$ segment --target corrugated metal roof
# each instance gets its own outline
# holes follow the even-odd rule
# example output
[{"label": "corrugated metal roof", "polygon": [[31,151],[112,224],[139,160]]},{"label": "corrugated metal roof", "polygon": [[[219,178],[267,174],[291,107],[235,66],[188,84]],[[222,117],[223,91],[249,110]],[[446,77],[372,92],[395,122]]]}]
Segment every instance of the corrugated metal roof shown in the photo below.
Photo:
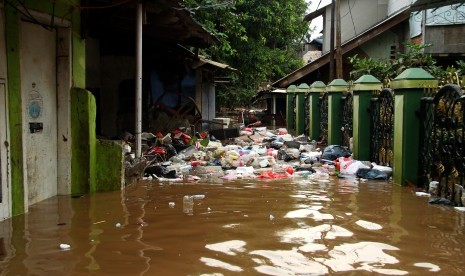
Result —
[{"label": "corrugated metal roof", "polygon": [[238,71],[238,70],[226,64],[225,64],[215,61],[208,59],[205,57],[200,55],[198,56],[199,60],[195,61],[192,67],[195,69],[205,65],[209,65],[222,69],[233,71]]}]

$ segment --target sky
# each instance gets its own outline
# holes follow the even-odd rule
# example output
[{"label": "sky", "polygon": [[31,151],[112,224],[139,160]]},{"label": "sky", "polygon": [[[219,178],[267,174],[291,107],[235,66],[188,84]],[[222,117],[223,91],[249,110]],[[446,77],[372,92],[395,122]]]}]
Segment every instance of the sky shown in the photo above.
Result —
[{"label": "sky", "polygon": [[[307,14],[317,10],[317,7],[322,8],[320,7],[326,6],[326,5],[331,3],[331,0],[306,0],[308,4],[310,1],[310,4],[307,11]],[[321,30],[322,30],[323,26],[323,20],[322,16],[318,17],[311,21],[310,28],[316,27],[315,31],[312,33],[311,37],[314,38],[318,37]]]}]

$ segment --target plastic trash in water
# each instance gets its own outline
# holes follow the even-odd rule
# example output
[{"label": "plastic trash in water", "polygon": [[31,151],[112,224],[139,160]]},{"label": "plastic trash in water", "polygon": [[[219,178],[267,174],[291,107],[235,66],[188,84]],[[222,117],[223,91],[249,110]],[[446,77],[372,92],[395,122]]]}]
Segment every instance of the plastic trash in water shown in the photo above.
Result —
[{"label": "plastic trash in water", "polygon": [[174,202],[169,202],[169,206],[170,208],[174,208],[175,204]]},{"label": "plastic trash in water", "polygon": [[270,221],[274,220],[275,217],[274,217],[271,213],[269,217]]},{"label": "plastic trash in water", "polygon": [[205,195],[199,194],[197,195],[192,195],[191,198],[194,199],[204,199],[205,197]]},{"label": "plastic trash in water", "polygon": [[68,244],[65,244],[63,243],[59,245],[60,249],[64,250],[68,250],[72,247]]},{"label": "plastic trash in water", "polygon": [[189,215],[193,215],[193,209],[194,205],[193,198],[194,200],[193,196],[185,195],[183,198],[183,212]]}]

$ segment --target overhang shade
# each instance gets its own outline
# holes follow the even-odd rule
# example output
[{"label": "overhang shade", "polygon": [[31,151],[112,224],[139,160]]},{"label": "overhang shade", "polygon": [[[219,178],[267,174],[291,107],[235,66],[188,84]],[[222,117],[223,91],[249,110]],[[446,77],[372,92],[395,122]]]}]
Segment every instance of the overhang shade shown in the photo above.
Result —
[{"label": "overhang shade", "polygon": [[332,5],[331,3],[318,9],[308,14],[304,17],[304,21],[310,21],[324,14],[326,10],[327,7]]},{"label": "overhang shade", "polygon": [[461,3],[463,4],[465,2],[462,0],[416,0],[411,6],[410,10],[413,11],[417,11],[437,8],[449,5]]},{"label": "overhang shade", "polygon": [[226,64],[225,64],[215,61],[206,58],[206,57],[198,55],[198,60],[195,60],[192,65],[192,68],[195,69],[206,65],[221,69],[226,70],[237,72],[238,70]]},{"label": "overhang shade", "polygon": [[[404,21],[409,19],[410,13],[404,10],[395,15],[390,17],[357,36],[345,42],[341,47],[341,53],[344,54],[354,49],[367,42],[388,30]],[[274,87],[278,87],[282,88],[287,87],[292,84],[298,83],[300,79],[322,67],[329,63],[330,59],[330,55],[329,52],[323,55],[318,59],[312,62],[307,64],[300,68],[292,72],[286,76],[271,84]]]},{"label": "overhang shade", "polygon": [[[144,18],[143,33],[144,39],[150,38],[168,44],[181,44],[201,48],[205,48],[213,44],[218,42],[218,39],[201,26],[198,22],[194,20],[190,11],[181,5],[179,0],[143,0],[144,14]],[[131,1],[111,0],[109,1],[96,1],[91,3],[101,2],[101,5],[108,8],[88,9],[84,8],[85,14],[84,20],[88,26],[92,26],[87,32],[94,34],[98,37],[109,35],[130,36],[134,34],[135,18],[135,10],[136,4],[140,1]]]}]

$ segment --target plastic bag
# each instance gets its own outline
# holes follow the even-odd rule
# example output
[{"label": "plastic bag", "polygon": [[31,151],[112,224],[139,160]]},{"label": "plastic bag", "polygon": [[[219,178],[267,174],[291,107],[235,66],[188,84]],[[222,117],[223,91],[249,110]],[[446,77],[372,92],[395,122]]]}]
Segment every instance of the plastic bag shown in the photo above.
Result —
[{"label": "plastic bag", "polygon": [[351,152],[345,147],[338,145],[330,145],[325,148],[322,154],[321,158],[325,160],[333,161],[340,157],[349,157],[351,156]]},{"label": "plastic bag", "polygon": [[341,174],[348,174],[355,175],[359,169],[370,169],[370,167],[365,165],[360,161],[349,158],[343,157],[339,157],[337,160],[339,168]]},{"label": "plastic bag", "polygon": [[387,173],[380,170],[374,169],[370,169],[362,168],[358,170],[356,174],[359,178],[375,180],[388,180],[389,178],[388,174]]}]

